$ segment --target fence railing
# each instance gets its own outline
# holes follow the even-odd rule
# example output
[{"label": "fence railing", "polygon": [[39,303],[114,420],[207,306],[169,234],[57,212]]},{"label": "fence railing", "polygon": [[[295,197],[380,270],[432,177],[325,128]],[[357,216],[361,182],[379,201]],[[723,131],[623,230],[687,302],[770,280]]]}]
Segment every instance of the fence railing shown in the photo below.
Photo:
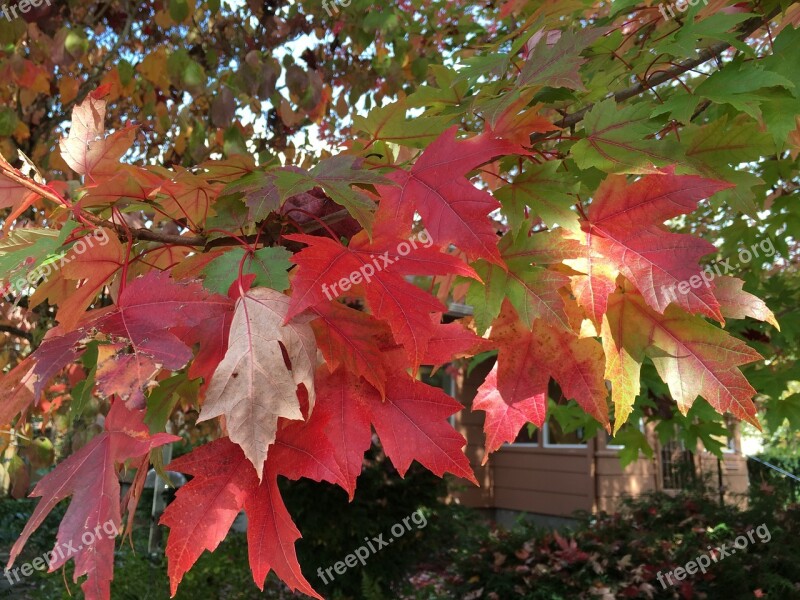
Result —
[{"label": "fence railing", "polygon": [[763,469],[767,469],[776,473],[786,478],[788,478],[791,491],[791,501],[796,503],[797,497],[797,492],[798,484],[800,484],[800,477],[778,466],[751,455],[745,455],[747,459],[753,461]]}]

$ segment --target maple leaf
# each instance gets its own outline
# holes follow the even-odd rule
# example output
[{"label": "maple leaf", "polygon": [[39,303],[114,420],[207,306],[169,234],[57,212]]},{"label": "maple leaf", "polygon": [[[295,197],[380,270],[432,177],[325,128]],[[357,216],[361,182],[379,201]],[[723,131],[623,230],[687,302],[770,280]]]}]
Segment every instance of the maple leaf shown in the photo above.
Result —
[{"label": "maple leaf", "polygon": [[369,145],[380,140],[415,147],[422,147],[433,140],[446,128],[452,124],[451,115],[423,116],[416,116],[412,119],[406,119],[406,114],[409,108],[405,100],[400,100],[385,106],[373,108],[367,116],[353,115],[353,130],[366,132],[370,137]]},{"label": "maple leaf", "polygon": [[44,184],[25,176],[22,172],[10,165],[4,157],[0,156],[0,208],[13,208],[12,212],[4,219],[3,232],[7,231],[15,220],[20,216],[41,197],[53,197],[51,190]]},{"label": "maple leaf", "polygon": [[410,228],[415,210],[419,213],[426,228],[438,246],[455,245],[471,259],[481,258],[502,265],[497,247],[498,237],[487,214],[500,207],[499,203],[486,192],[474,186],[465,176],[468,172],[498,156],[509,154],[528,154],[525,150],[512,142],[494,137],[490,132],[464,140],[456,139],[457,127],[453,126],[441,134],[417,159],[410,171],[396,171],[389,176],[399,187],[379,186],[380,202],[375,225],[376,236],[383,226],[394,232],[402,228]]},{"label": "maple leaf", "polygon": [[681,150],[677,142],[671,138],[652,138],[659,128],[652,124],[651,106],[645,103],[618,108],[616,102],[611,98],[598,103],[589,111],[583,121],[583,125],[586,137],[580,140],[572,147],[571,152],[579,168],[586,169],[594,167],[609,173],[654,174],[660,172],[658,167],[677,162],[684,164]]},{"label": "maple leaf", "polygon": [[585,89],[579,73],[579,68],[585,61],[579,54],[599,37],[607,32],[609,28],[592,28],[575,32],[569,31],[561,32],[556,42],[551,47],[547,33],[539,32],[529,43],[535,44],[518,78],[518,86],[539,86],[564,87],[581,90]]},{"label": "maple leaf", "polygon": [[327,419],[315,413],[308,421],[292,423],[280,430],[264,466],[263,478],[255,469],[240,447],[228,438],[222,438],[200,447],[170,463],[168,469],[193,475],[192,480],[178,491],[175,500],[167,507],[159,523],[171,528],[166,550],[169,561],[168,569],[173,597],[183,576],[205,550],[214,551],[226,535],[240,510],[244,508],[248,518],[247,536],[249,560],[255,583],[261,590],[270,568],[293,590],[297,589],[310,596],[321,599],[302,575],[294,550],[294,544],[300,535],[283,503],[277,485],[277,476],[282,475],[294,479],[302,477],[344,485],[344,481],[334,458],[334,450],[326,436]]},{"label": "maple leaf", "polygon": [[167,273],[154,271],[132,281],[122,292],[115,307],[106,309],[84,320],[80,328],[66,333],[64,325],[52,330],[32,356],[36,364],[34,372],[37,378],[35,393],[37,399],[42,389],[53,376],[84,352],[78,345],[92,337],[94,331],[102,332],[112,340],[126,339],[129,343],[109,343],[102,346],[101,356],[98,360],[97,381],[99,390],[108,396],[117,394],[132,407],[139,408],[144,407],[144,392],[161,368],[176,370],[185,366],[193,356],[192,350],[181,337],[188,337],[188,343],[200,342],[200,352],[210,344],[208,339],[195,339],[190,332],[197,328],[207,330],[208,326],[224,321],[233,304],[225,297],[212,295],[197,283],[175,283]]},{"label": "maple leaf", "polygon": [[0,179],[0,208],[15,208],[21,205],[28,205],[38,197],[37,194],[18,181],[19,178],[26,178],[23,174],[9,164],[4,157],[0,156],[0,173],[2,173],[2,179]]},{"label": "maple leaf", "polygon": [[615,402],[619,402],[623,408],[619,418],[624,418],[638,391],[638,373],[645,355],[651,358],[660,376],[666,383],[682,414],[686,414],[697,396],[701,395],[718,413],[730,412],[736,417],[747,421],[760,428],[752,398],[756,392],[736,367],[762,359],[760,355],[744,343],[697,316],[685,314],[675,307],[668,307],[662,315],[649,308],[642,296],[633,292],[617,292],[610,297],[603,333],[607,337],[605,345],[606,358],[614,367],[606,371],[613,388],[620,387],[620,393],[615,395]]},{"label": "maple leaf", "polygon": [[221,294],[226,294],[234,280],[238,278],[239,264],[244,260],[242,275],[252,274],[256,276],[253,283],[253,287],[268,287],[282,292],[289,288],[288,270],[291,266],[289,262],[290,253],[282,247],[264,247],[245,257],[246,251],[242,248],[235,248],[213,259],[203,270],[205,275],[204,282],[204,287]]},{"label": "maple leaf", "polygon": [[[125,263],[125,250],[114,232],[103,229],[104,235],[102,239],[108,239],[104,245],[99,242],[86,244],[82,253],[78,254],[74,245],[65,255],[59,271],[38,288],[31,300],[31,305],[35,306],[47,298],[60,306],[56,318],[65,330],[73,329],[83,316],[84,312],[111,277]],[[68,281],[79,282],[77,285]]]},{"label": "maple leaf", "polygon": [[380,392],[383,397],[385,393],[385,383],[389,372],[376,339],[376,332],[380,332],[383,327],[388,334],[388,329],[383,323],[367,313],[359,311],[337,302],[328,302],[319,305],[313,309],[319,318],[312,321],[311,325],[315,332],[318,346],[324,355],[328,368],[333,373],[341,364],[351,373],[361,376]]},{"label": "maple leaf", "polygon": [[59,247],[63,246],[76,227],[74,222],[68,221],[58,230],[42,228],[16,228],[0,241],[0,269],[1,277],[13,283],[17,290],[25,289],[29,284],[25,282],[29,274],[48,263],[56,260],[52,257]]},{"label": "maple leaf", "polygon": [[77,330],[63,334],[63,328],[58,327],[49,331],[40,345],[30,357],[35,363],[33,374],[35,375],[34,398],[38,402],[44,388],[54,376],[69,364],[78,358],[82,352],[76,346],[87,335],[81,330]]},{"label": "maple leaf", "polygon": [[460,358],[469,357],[490,349],[490,345],[488,341],[478,336],[469,329],[460,321],[444,324],[437,321],[434,325],[434,331],[429,341],[425,356],[422,361],[423,365],[441,366]]},{"label": "maple leaf", "polygon": [[576,195],[580,186],[579,180],[575,175],[565,171],[560,171],[561,163],[557,161],[550,161],[540,164],[532,163],[525,166],[525,170],[518,174],[511,183],[498,189],[495,194],[502,204],[503,210],[514,233],[519,233],[526,221],[526,209],[530,209],[531,214],[540,218],[549,228],[558,225],[570,229],[578,230],[578,214],[571,208],[576,202]]},{"label": "maple leaf", "polygon": [[76,204],[83,208],[114,205],[125,201],[146,203],[154,191],[163,183],[163,179],[158,175],[145,168],[122,164],[117,166],[114,176],[102,178],[97,181],[85,186],[83,194]]},{"label": "maple leaf", "polygon": [[13,418],[34,401],[34,386],[36,379],[34,372],[35,363],[30,355],[24,359],[0,379],[0,424],[5,425],[10,424]]},{"label": "maple leaf", "polygon": [[120,295],[115,310],[89,322],[86,327],[94,327],[108,335],[129,340],[135,355],[147,355],[168,369],[176,370],[185,366],[192,356],[191,350],[178,334],[221,316],[230,311],[232,302],[225,297],[209,293],[199,283],[176,282],[165,272],[152,271],[136,279],[127,286]]},{"label": "maple leaf", "polygon": [[580,237],[590,251],[587,257],[576,261],[564,261],[570,266],[586,274],[587,284],[572,285],[578,300],[597,324],[605,311],[608,296],[616,287],[616,275],[619,271],[640,291],[650,307],[661,313],[672,301],[690,312],[703,314],[721,321],[722,317],[710,284],[681,293],[677,288],[694,277],[700,278],[699,258],[717,250],[713,245],[692,235],[671,233],[661,223],[670,218],[691,212],[697,208],[698,201],[728,187],[728,183],[691,176],[679,176],[668,170],[661,174],[645,176],[629,185],[622,176],[610,176],[600,185],[589,208],[587,219],[583,223],[584,232]]},{"label": "maple leaf", "polygon": [[484,429],[486,437],[485,453],[481,464],[486,464],[490,453],[500,448],[503,443],[512,443],[522,429],[529,421],[541,427],[545,419],[547,403],[546,390],[542,390],[540,386],[521,377],[515,382],[505,381],[502,390],[498,383],[498,363],[495,364],[478,390],[472,404],[472,409],[486,412]]},{"label": "maple leaf", "polygon": [[536,235],[528,236],[526,231],[521,231],[517,236],[507,235],[502,238],[499,247],[506,264],[503,268],[485,261],[477,261],[476,270],[484,283],[472,282],[467,293],[467,300],[474,308],[476,323],[479,332],[484,332],[500,313],[504,299],[508,298],[525,324],[530,328],[535,318],[544,318],[550,323],[568,330],[570,326],[559,289],[569,284],[569,276],[538,266],[532,266],[532,257],[531,248],[537,245]]},{"label": "maple leaf", "polygon": [[361,168],[363,160],[354,156],[341,154],[321,161],[306,176],[290,177],[283,185],[289,184],[291,192],[284,192],[285,197],[303,191],[307,191],[318,185],[329,195],[332,200],[346,209],[367,231],[371,230],[375,207],[374,202],[366,195],[351,188],[352,184],[384,185],[391,184],[391,181],[375,172]]},{"label": "maple leaf", "polygon": [[316,382],[318,395],[315,417],[323,418],[329,424],[327,435],[332,445],[332,454],[344,478],[344,488],[352,501],[356,487],[356,481],[362,470],[364,454],[371,444],[371,423],[368,402],[373,401],[382,402],[373,389],[356,375],[343,368],[330,372],[325,372],[322,368],[318,373]]},{"label": "maple leaf", "polygon": [[[503,106],[504,110],[499,114],[492,114],[489,120],[490,130],[496,137],[506,139],[522,146],[530,146],[530,136],[534,133],[544,133],[561,129],[554,125],[547,119],[538,114],[542,105],[528,106],[534,95],[534,90],[530,90],[509,103]],[[508,98],[514,98],[509,93]]]},{"label": "maple leaf", "polygon": [[[296,420],[303,419],[296,388],[302,383],[308,393],[309,411],[313,408],[315,398],[314,377],[317,349],[313,331],[307,323],[299,322],[284,323],[289,311],[290,299],[279,292],[266,288],[255,288],[246,292],[237,302],[230,330],[228,350],[213,375],[198,422],[225,415],[230,439],[241,446],[246,456],[253,463],[260,479],[270,444],[275,440],[279,417]],[[284,350],[289,364],[284,364]]]},{"label": "maple leaf", "polygon": [[376,396],[369,404],[370,418],[386,453],[401,476],[405,475],[412,461],[416,460],[431,472],[441,477],[446,473],[451,473],[479,485],[462,450],[466,443],[464,437],[455,431],[447,419],[464,407],[439,389],[425,384],[406,375],[391,378],[386,388],[386,400],[382,402]]},{"label": "maple leaf", "polygon": [[714,294],[720,305],[720,311],[726,317],[737,319],[743,319],[748,316],[769,323],[780,331],[780,326],[773,313],[767,306],[765,302],[759,298],[742,290],[744,282],[737,278],[724,276],[714,280],[715,285]]},{"label": "maple leaf", "polygon": [[603,349],[593,338],[579,338],[575,333],[548,325],[541,319],[536,319],[531,330],[517,319],[507,301],[499,318],[492,327],[491,341],[499,347],[497,363],[478,390],[472,408],[486,412],[484,428],[487,437],[485,463],[489,454],[506,442],[513,442],[523,425],[529,421],[540,427],[544,424],[547,401],[548,382],[551,377],[559,384],[565,397],[575,399],[584,411],[608,428],[607,394],[602,371]]},{"label": "maple leaf", "polygon": [[222,183],[210,183],[206,178],[181,168],[177,168],[177,172],[173,177],[151,192],[151,198],[159,203],[165,215],[174,219],[187,219],[196,230],[208,217],[214,214],[213,204],[224,187]]},{"label": "maple leaf", "polygon": [[[179,437],[163,433],[150,435],[142,420],[143,412],[129,411],[122,402],[114,402],[105,421],[105,431],[91,440],[88,444],[69,457],[39,481],[30,496],[42,498],[10,552],[7,569],[13,565],[30,536],[59,502],[69,496],[73,497],[59,527],[53,560],[49,565],[49,573],[63,566],[71,558],[75,560],[74,581],[85,574],[89,576],[81,586],[88,600],[106,600],[110,598],[110,583],[113,577],[114,553],[114,538],[121,525],[120,502],[120,490],[117,465],[127,460],[145,455],[153,449],[170,442],[179,441]],[[86,544],[83,537],[87,531],[96,535],[92,544]],[[109,536],[103,528],[107,522],[113,525],[114,536]],[[58,549],[70,549],[66,553]]]},{"label": "maple leaf", "polygon": [[441,477],[446,471],[479,485],[462,450],[467,441],[448,423],[447,418],[463,409],[462,405],[439,389],[422,383],[405,374],[400,373],[387,382],[386,399],[382,402],[377,394],[369,401],[369,415],[384,449],[401,476],[405,475],[412,461],[416,460],[433,473]]},{"label": "maple leaf", "polygon": [[383,400],[377,390],[341,367],[333,373],[321,371],[318,375],[319,398],[317,408],[329,422],[327,430],[328,437],[333,444],[333,453],[346,482],[345,488],[352,497],[362,466],[364,452],[370,445],[370,422],[374,426],[384,450],[402,477],[414,459],[440,477],[447,471],[478,485],[462,449],[467,441],[453,429],[447,418],[464,407],[441,390],[418,381],[405,374],[399,374],[386,382],[386,396]]},{"label": "maple leaf", "polygon": [[399,254],[399,244],[392,245],[384,238],[376,239],[374,243],[368,243],[362,238],[355,238],[347,248],[337,241],[326,238],[301,234],[293,234],[284,237],[309,245],[290,259],[299,266],[292,282],[292,295],[287,320],[308,308],[333,299],[339,289],[351,293],[351,283],[362,289],[367,302],[375,317],[388,323],[397,342],[403,345],[413,367],[421,364],[434,325],[430,315],[445,312],[445,306],[431,295],[406,280],[405,275],[412,273],[428,275],[458,273],[468,277],[476,277],[474,270],[455,257],[441,252],[433,247],[417,247],[412,250],[409,242],[402,242],[410,249],[406,255]]},{"label": "maple leaf", "polygon": [[732,165],[739,165],[756,160],[760,157],[775,151],[775,146],[770,135],[761,129],[756,121],[744,115],[740,115],[731,122],[725,114],[719,120],[700,127],[696,126],[688,127],[682,134],[682,141],[686,143],[686,156],[702,176],[736,183],[736,186],[722,191],[716,196],[717,200],[729,203],[735,210],[740,210],[755,219],[758,211],[754,201],[753,187],[764,183],[762,179],[748,171],[734,169]]},{"label": "maple leaf", "polygon": [[119,167],[118,161],[127,151],[132,143],[138,127],[130,125],[106,137],[104,125],[106,110],[106,101],[99,97],[104,93],[99,90],[86,97],[84,101],[73,109],[71,126],[69,135],[58,142],[61,154],[67,164],[77,173],[92,178],[113,175]]}]

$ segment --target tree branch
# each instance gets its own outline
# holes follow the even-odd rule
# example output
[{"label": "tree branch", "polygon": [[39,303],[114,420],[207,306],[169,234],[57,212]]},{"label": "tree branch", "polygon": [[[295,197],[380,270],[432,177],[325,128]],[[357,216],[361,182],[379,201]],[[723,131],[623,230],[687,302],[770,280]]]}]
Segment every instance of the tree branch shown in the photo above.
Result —
[{"label": "tree branch", "polygon": [[[684,61],[666,70],[657,72],[646,81],[642,81],[633,86],[610,95],[604,99],[612,98],[619,103],[636,96],[656,86],[671,80],[704,63],[719,56],[732,45],[727,42],[718,42],[699,52],[697,57]],[[749,36],[778,15],[780,11],[776,9],[766,17],[755,17],[744,22],[737,37],[740,41],[744,41]],[[568,128],[582,121],[586,114],[594,107],[596,103],[591,103],[575,113],[569,114],[554,124],[562,128]],[[532,142],[540,141],[551,134],[535,134],[530,137]]]},{"label": "tree branch", "polygon": [[8,325],[4,325],[0,324],[0,333],[7,333],[13,336],[19,337],[24,339],[31,343],[33,342],[33,337],[31,333],[22,330],[14,326]]}]

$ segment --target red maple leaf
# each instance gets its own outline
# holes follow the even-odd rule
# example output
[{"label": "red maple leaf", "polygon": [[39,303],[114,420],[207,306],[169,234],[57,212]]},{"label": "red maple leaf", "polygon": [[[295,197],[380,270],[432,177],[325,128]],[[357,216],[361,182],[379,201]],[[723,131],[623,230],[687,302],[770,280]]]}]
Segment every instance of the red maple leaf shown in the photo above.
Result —
[{"label": "red maple leaf", "polygon": [[250,565],[256,585],[262,590],[267,575],[271,569],[292,589],[322,600],[302,574],[293,546],[300,535],[283,502],[277,484],[277,475],[296,479],[302,477],[346,485],[335,459],[334,449],[326,438],[327,416],[315,412],[307,422],[290,422],[280,430],[267,458],[261,482],[253,465],[239,446],[226,437],[202,446],[170,463],[168,469],[193,475],[193,479],[179,490],[174,501],[166,509],[159,523],[171,528],[166,550],[169,561],[168,571],[173,596],[184,575],[197,560],[204,550],[214,551],[225,537],[238,513],[243,509],[248,517],[247,535]]},{"label": "red maple leaf", "polygon": [[321,370],[316,381],[318,398],[315,411],[326,415],[330,423],[327,431],[338,464],[347,481],[345,488],[352,496],[357,476],[361,471],[363,455],[370,442],[370,423],[374,426],[384,450],[401,476],[405,475],[411,463],[415,460],[440,477],[448,472],[478,484],[462,450],[467,441],[446,420],[462,408],[460,404],[441,390],[418,381],[405,374],[401,374],[388,380],[385,399],[373,388],[342,368],[331,374]]},{"label": "red maple leaf", "polygon": [[[60,464],[37,484],[30,496],[43,497],[11,550],[7,570],[11,567],[32,533],[38,528],[57,503],[69,496],[74,496],[60,524],[49,573],[63,566],[72,557],[75,561],[74,582],[82,575],[89,575],[82,588],[88,600],[104,600],[110,597],[110,583],[113,577],[114,551],[114,539],[121,526],[119,479],[116,466],[130,459],[146,455],[154,448],[173,441],[180,441],[179,437],[163,433],[150,435],[143,421],[144,411],[130,411],[121,401],[113,403],[105,422],[105,431]],[[107,523],[114,527],[112,536],[104,528]],[[92,543],[87,543],[87,531],[92,533]]]},{"label": "red maple leaf", "polygon": [[662,225],[667,219],[694,211],[699,201],[731,186],[725,182],[687,175],[675,175],[672,167],[659,174],[647,175],[629,185],[623,176],[610,175],[598,188],[583,225],[585,244],[593,251],[583,264],[582,272],[587,273],[588,283],[575,289],[577,298],[597,324],[607,308],[608,297],[615,289],[616,273],[621,272],[638,289],[649,306],[660,313],[673,301],[690,313],[701,313],[722,322],[722,316],[711,285],[694,286],[687,292],[677,291],[678,286],[701,273],[698,263],[699,258],[716,250],[712,244],[692,235],[671,233]]},{"label": "red maple leaf", "polygon": [[187,344],[198,342],[203,360],[220,352],[221,337],[204,336],[222,328],[222,324],[229,322],[234,303],[227,298],[210,293],[198,283],[180,283],[172,280],[168,273],[151,272],[130,283],[120,295],[117,305],[112,309],[103,309],[89,316],[77,330],[63,333],[64,327],[52,331],[32,356],[36,364],[34,372],[37,378],[35,392],[37,398],[48,381],[57,373],[83,353],[80,343],[92,337],[93,331],[99,331],[114,340],[125,339],[126,343],[115,342],[110,345],[116,351],[98,366],[98,387],[106,395],[118,394],[133,407],[143,406],[145,388],[161,368],[176,370],[182,368],[192,357],[192,350]]},{"label": "red maple leaf", "polygon": [[[416,367],[423,360],[429,339],[433,334],[432,314],[442,313],[447,309],[441,302],[417,286],[407,281],[405,276],[411,274],[426,275],[456,273],[465,276],[477,277],[474,270],[452,255],[419,245],[413,250],[408,242],[400,240],[393,246],[385,237],[371,244],[361,238],[355,239],[348,247],[334,240],[317,236],[295,234],[284,237],[308,245],[290,259],[299,266],[291,285],[293,290],[287,321],[307,308],[332,300],[339,294],[355,294],[360,289],[375,317],[388,323],[397,342],[404,346],[411,364]],[[407,254],[400,247],[401,242],[407,244],[409,250]]]},{"label": "red maple leaf", "polygon": [[379,186],[381,200],[376,215],[375,231],[377,236],[386,228],[394,232],[401,228],[410,229],[415,211],[421,215],[423,223],[437,245],[445,247],[453,243],[471,259],[483,258],[499,265],[503,265],[497,246],[499,239],[488,214],[500,207],[500,203],[485,191],[474,186],[466,177],[467,173],[498,156],[528,153],[516,143],[495,137],[491,131],[462,141],[456,138],[457,126],[453,126],[441,134],[417,159],[410,171],[399,170],[388,176],[399,186]]},{"label": "red maple leaf", "polygon": [[559,383],[566,398],[574,398],[585,411],[607,427],[609,422],[603,370],[603,349],[599,342],[591,338],[580,338],[575,334],[549,325],[541,319],[535,319],[532,329],[528,329],[516,318],[507,300],[499,318],[494,325],[490,339],[499,346],[497,363],[479,389],[472,408],[487,412],[484,428],[487,437],[484,464],[490,454],[504,443],[513,441],[525,423],[531,422],[540,427],[544,424],[547,402],[548,383],[551,377]]}]

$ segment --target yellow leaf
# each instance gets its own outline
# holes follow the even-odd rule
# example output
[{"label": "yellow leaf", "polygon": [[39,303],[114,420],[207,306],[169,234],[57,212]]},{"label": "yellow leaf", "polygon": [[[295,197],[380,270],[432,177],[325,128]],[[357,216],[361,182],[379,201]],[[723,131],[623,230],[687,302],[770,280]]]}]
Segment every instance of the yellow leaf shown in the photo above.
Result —
[{"label": "yellow leaf", "polygon": [[166,49],[161,46],[149,54],[145,58],[137,67],[137,69],[145,79],[149,81],[159,88],[164,89],[168,89],[170,84],[167,74],[167,56]]}]

